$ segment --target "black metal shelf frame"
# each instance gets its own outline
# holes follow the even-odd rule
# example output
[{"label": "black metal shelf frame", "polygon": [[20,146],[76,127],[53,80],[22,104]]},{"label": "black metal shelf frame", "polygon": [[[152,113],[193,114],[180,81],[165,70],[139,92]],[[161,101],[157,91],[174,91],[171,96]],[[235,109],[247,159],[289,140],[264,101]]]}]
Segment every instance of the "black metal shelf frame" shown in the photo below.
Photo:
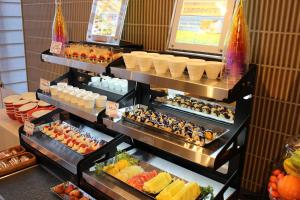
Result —
[{"label": "black metal shelf frame", "polygon": [[[73,174],[77,181],[84,188],[91,188],[87,191],[98,191],[92,186],[85,182],[82,174],[96,163],[114,156],[118,145],[125,142],[136,148],[143,150],[163,158],[177,165],[206,176],[223,184],[222,188],[214,199],[224,199],[224,194],[229,187],[234,188],[237,194],[240,189],[242,173],[244,165],[244,160],[253,99],[250,95],[254,93],[255,86],[256,70],[256,65],[250,65],[249,71],[231,88],[227,90],[227,98],[221,99],[225,102],[236,102],[236,115],[234,124],[230,125],[217,122],[203,117],[199,117],[189,113],[180,112],[173,109],[168,110],[162,107],[157,107],[182,116],[196,120],[202,121],[224,127],[230,130],[228,133],[215,142],[204,147],[204,151],[215,153],[213,165],[207,166],[188,159],[182,155],[178,155],[174,152],[168,150],[155,145],[150,140],[138,138],[120,131],[120,129],[115,129],[116,125],[121,125],[104,116],[104,112],[98,115],[96,124],[99,129],[110,135],[114,135],[114,139],[102,148],[83,158],[76,164],[76,173]],[[104,73],[112,76],[115,75],[120,77],[120,72],[124,78],[138,82],[133,84],[134,90],[123,96],[117,99],[124,107],[132,104],[142,104],[150,106],[159,106],[153,104],[153,92],[150,87],[151,79],[142,80],[140,76],[130,74],[119,66],[124,64],[121,59],[107,67],[102,71],[89,70],[96,73]],[[68,78],[69,84],[89,90],[97,92],[98,90],[87,85],[88,75],[79,71],[80,67],[71,67],[68,73],[51,82],[53,84]],[[25,142],[21,136],[24,136],[24,132],[21,126],[20,131],[20,136],[21,144],[27,146],[33,150],[37,151]],[[49,116],[51,119],[51,113],[37,120],[34,120],[34,124],[43,121],[49,121]],[[226,174],[219,172],[220,167],[228,162],[228,170]],[[143,134],[149,132],[146,129],[136,128]],[[51,55],[54,61],[48,60],[43,60],[54,63],[57,58]],[[37,96],[47,95],[38,90]],[[78,119],[83,123],[89,123],[82,119]],[[127,122],[127,127],[130,132],[131,128]],[[61,109],[52,112],[61,113]],[[42,54],[51,54],[46,51]],[[51,162],[53,159],[48,158]],[[77,116],[71,115],[73,118]],[[48,157],[42,154],[41,156]]]}]

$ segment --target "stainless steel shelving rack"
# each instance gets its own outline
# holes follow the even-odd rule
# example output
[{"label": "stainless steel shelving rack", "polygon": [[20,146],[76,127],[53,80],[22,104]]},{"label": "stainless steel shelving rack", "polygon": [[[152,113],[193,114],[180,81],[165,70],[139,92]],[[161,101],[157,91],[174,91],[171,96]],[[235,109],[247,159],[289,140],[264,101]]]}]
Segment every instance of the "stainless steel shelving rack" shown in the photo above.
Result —
[{"label": "stainless steel shelving rack", "polygon": [[[94,163],[102,161],[113,156],[119,144],[128,143],[133,149],[142,150],[153,159],[147,160],[154,163],[161,162],[169,169],[175,168],[179,170],[172,173],[185,173],[201,177],[206,184],[211,184],[215,190],[215,199],[234,198],[240,188],[249,123],[251,114],[252,96],[255,87],[256,65],[250,65],[249,70],[242,78],[233,82],[224,79],[215,81],[203,79],[199,81],[189,81],[186,76],[180,79],[174,79],[169,76],[158,76],[152,72],[144,73],[137,70],[128,70],[124,67],[124,63],[121,59],[107,66],[93,65],[81,62],[73,62],[68,59],[51,55],[48,50],[41,54],[42,61],[70,66],[70,71],[52,82],[52,84],[67,78],[71,84],[81,87],[89,87],[83,81],[87,76],[81,71],[89,71],[127,79],[133,82],[133,89],[126,95],[114,100],[120,102],[121,107],[125,107],[130,103],[147,105],[154,108],[177,115],[184,118],[215,125],[230,130],[226,134],[214,142],[203,147],[196,147],[165,138],[156,131],[141,127],[123,120],[114,120],[104,116],[104,111],[87,112],[71,106],[37,90],[37,97],[55,105],[68,112],[81,123],[85,123],[109,135],[115,136],[108,145],[95,153],[81,160],[75,165],[69,168],[62,164],[57,164],[74,173],[77,169],[76,177],[81,187],[88,191],[96,197],[104,197],[110,199],[147,199],[127,189],[122,185],[104,176],[96,176],[88,170]],[[152,100],[157,96],[165,95],[151,89],[151,87],[177,89],[195,95],[228,103],[236,102],[236,112],[234,124],[227,124],[161,105]],[[30,141],[21,134],[21,143],[30,146],[34,152],[39,146],[30,145]],[[49,160],[58,160],[49,156]]]}]

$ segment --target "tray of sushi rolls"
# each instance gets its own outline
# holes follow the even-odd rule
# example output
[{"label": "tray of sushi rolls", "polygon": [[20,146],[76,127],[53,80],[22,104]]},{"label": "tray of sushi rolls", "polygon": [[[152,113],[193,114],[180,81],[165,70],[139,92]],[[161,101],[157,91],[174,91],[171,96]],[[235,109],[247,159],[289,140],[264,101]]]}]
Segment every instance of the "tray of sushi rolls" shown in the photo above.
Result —
[{"label": "tray of sushi rolls", "polygon": [[40,131],[49,137],[63,144],[74,151],[82,155],[86,155],[95,151],[102,147],[106,142],[106,141],[91,137],[91,135],[81,130],[76,127],[71,125],[66,122],[62,122],[58,120],[58,121],[53,122],[41,125],[38,128]]},{"label": "tray of sushi rolls", "polygon": [[203,146],[212,142],[220,137],[230,130],[219,127],[206,124],[199,122],[195,123],[191,122],[175,117],[168,113],[168,114],[152,109],[150,109],[146,106],[142,105],[135,105],[137,106],[128,107],[123,113],[123,119],[132,123],[154,130],[171,137],[190,143],[194,145]]},{"label": "tray of sushi rolls", "polygon": [[209,118],[224,122],[233,124],[234,122],[235,110],[233,106],[230,106],[207,101],[205,100],[195,98],[181,95],[174,95],[176,96],[160,97],[156,98],[156,101],[163,103],[166,106],[180,110]]},{"label": "tray of sushi rolls", "polygon": [[207,196],[211,196],[213,194],[213,190],[210,186],[206,187],[201,187],[195,182],[189,182],[167,172],[157,168],[143,161],[139,160],[132,155],[131,155],[126,152],[117,152],[116,156],[102,163],[96,164],[96,174],[103,173],[121,182],[129,187],[142,193],[151,199],[162,200],[178,199],[195,200],[205,199]]}]

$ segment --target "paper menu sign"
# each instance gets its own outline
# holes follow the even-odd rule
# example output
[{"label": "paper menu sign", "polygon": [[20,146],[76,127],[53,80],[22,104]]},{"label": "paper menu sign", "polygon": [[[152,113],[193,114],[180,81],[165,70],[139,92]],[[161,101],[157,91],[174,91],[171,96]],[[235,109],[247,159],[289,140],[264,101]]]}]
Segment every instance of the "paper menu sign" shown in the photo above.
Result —
[{"label": "paper menu sign", "polygon": [[41,78],[40,81],[40,89],[45,92],[48,93],[50,92],[50,81],[46,80]]},{"label": "paper menu sign", "polygon": [[106,115],[108,115],[110,117],[117,117],[118,115],[119,105],[120,104],[115,102],[109,101],[107,101],[106,106]]},{"label": "paper menu sign", "polygon": [[185,93],[181,91],[170,89],[168,89],[168,96],[171,97],[175,97],[177,95],[184,95]]},{"label": "paper menu sign", "polygon": [[50,53],[56,54],[60,54],[62,50],[62,42],[51,41],[53,42],[51,42]]},{"label": "paper menu sign", "polygon": [[35,125],[32,123],[28,121],[25,121],[24,124],[24,131],[25,131],[27,135],[33,135],[34,129],[35,129]]}]

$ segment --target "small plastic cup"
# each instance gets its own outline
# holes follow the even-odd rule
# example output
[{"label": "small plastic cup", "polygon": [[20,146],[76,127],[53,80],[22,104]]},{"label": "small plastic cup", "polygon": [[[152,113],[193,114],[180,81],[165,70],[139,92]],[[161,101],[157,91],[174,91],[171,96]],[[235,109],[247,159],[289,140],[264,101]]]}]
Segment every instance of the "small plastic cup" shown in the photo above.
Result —
[{"label": "small plastic cup", "polygon": [[140,71],[145,72],[150,71],[152,64],[153,60],[151,56],[145,55],[141,55],[137,56],[137,61]]},{"label": "small plastic cup", "polygon": [[157,74],[164,74],[168,71],[169,67],[169,62],[171,58],[169,57],[162,57],[160,56],[156,58],[153,58],[153,62],[154,68]]},{"label": "small plastic cup", "polygon": [[186,67],[187,62],[183,59],[170,59],[169,62],[169,67],[171,74],[172,78],[180,78],[183,74],[184,71]]},{"label": "small plastic cup", "polygon": [[204,72],[206,66],[206,62],[204,60],[192,59],[187,63],[187,67],[189,75],[190,80],[196,81],[200,80]]},{"label": "small plastic cup", "polygon": [[217,79],[219,75],[223,69],[224,67],[224,63],[222,62],[209,61],[207,62],[206,63],[205,71],[208,78],[209,79]]}]

